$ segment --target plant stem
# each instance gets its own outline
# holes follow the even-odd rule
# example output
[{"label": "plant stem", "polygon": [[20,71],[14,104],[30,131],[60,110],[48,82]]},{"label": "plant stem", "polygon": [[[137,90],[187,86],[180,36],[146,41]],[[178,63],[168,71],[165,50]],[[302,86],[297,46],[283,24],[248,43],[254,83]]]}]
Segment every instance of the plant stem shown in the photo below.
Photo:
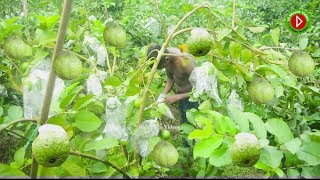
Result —
[{"label": "plant stem", "polygon": [[166,30],[165,22],[163,18],[162,14],[159,7],[158,0],[154,0],[155,6],[161,22],[161,27],[162,35],[165,35],[166,34],[165,30]]},{"label": "plant stem", "polygon": [[[54,88],[55,85],[56,75],[53,69],[53,64],[59,52],[62,50],[66,34],[67,27],[72,8],[72,0],[64,0],[63,8],[59,27],[58,35],[55,48],[53,53],[52,60],[52,64],[48,79],[48,81],[47,85],[44,99],[42,104],[43,104],[41,111],[40,118],[40,123],[44,125],[47,121],[51,102]],[[31,178],[35,178],[37,177],[38,165],[34,157],[32,157],[31,176]]]},{"label": "plant stem", "polygon": [[95,156],[83,153],[74,151],[70,151],[70,154],[73,155],[82,157],[87,158],[101,162],[115,169],[125,177],[125,178],[130,179],[129,175],[128,175],[123,171],[122,170],[112,163],[110,161],[101,159]]},{"label": "plant stem", "polygon": [[158,53],[157,59],[152,68],[150,75],[148,79],[146,88],[145,89],[143,94],[142,101],[139,111],[138,116],[137,129],[142,121],[143,114],[146,103],[147,95],[151,86],[154,75],[156,73],[157,67],[164,52],[173,36],[173,35],[184,21],[190,16],[195,13],[195,12],[201,8],[205,7],[206,4],[207,6],[207,2],[195,8],[184,16],[176,25],[168,36],[165,42]]},{"label": "plant stem", "polygon": [[236,9],[236,0],[233,0],[233,9],[232,22],[232,28],[235,28],[235,23]]},{"label": "plant stem", "polygon": [[11,122],[7,124],[2,124],[0,127],[0,131],[1,131],[8,128],[9,127],[15,124],[22,122],[36,122],[36,120],[34,119],[18,119],[20,120],[16,120]]}]

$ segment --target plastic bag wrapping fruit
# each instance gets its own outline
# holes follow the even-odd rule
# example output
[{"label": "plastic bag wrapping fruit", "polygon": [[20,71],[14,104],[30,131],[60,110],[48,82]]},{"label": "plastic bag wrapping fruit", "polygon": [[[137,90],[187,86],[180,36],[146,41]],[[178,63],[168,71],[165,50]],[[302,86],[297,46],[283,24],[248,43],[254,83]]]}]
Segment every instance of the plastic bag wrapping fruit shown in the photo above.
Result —
[{"label": "plastic bag wrapping fruit", "polygon": [[128,135],[126,125],[126,104],[122,104],[118,99],[117,97],[109,97],[106,102],[106,125],[103,131],[107,137],[113,137],[111,138],[122,139],[120,140],[125,141],[128,139]]},{"label": "plastic bag wrapping fruit", "polygon": [[235,106],[240,110],[242,111],[244,110],[244,106],[243,102],[240,97],[236,92],[234,89],[233,89],[230,94],[228,98],[227,103]]},{"label": "plastic bag wrapping fruit", "polygon": [[160,127],[159,122],[155,119],[151,119],[153,120],[147,120],[143,121],[133,134],[131,138],[131,142],[140,154],[141,156],[146,157],[151,151],[150,147],[149,146],[149,139],[154,136],[157,136],[159,133]]},{"label": "plastic bag wrapping fruit", "polygon": [[216,72],[212,63],[208,62],[204,62],[200,67],[196,67],[192,72],[190,75],[189,80],[193,87],[194,92],[193,95],[196,98],[205,93],[210,97],[216,100],[219,106],[222,102],[218,94],[217,83]]},{"label": "plastic bag wrapping fruit", "polygon": [[147,22],[144,27],[147,30],[152,34],[155,36],[159,36],[161,32],[160,29],[160,24],[155,18],[151,17],[147,19],[146,22]]},{"label": "plastic bag wrapping fruit", "polygon": [[[31,119],[39,116],[41,111],[44,96],[49,75],[51,64],[51,59],[44,59],[30,69],[30,73],[27,77],[23,79],[23,100],[24,118]],[[56,112],[60,110],[59,105],[57,101],[61,93],[65,87],[64,81],[56,76],[56,80],[54,89],[51,102],[51,109],[50,107],[49,117],[53,116]]]},{"label": "plastic bag wrapping fruit", "polygon": [[173,120],[175,119],[173,114],[168,106],[164,103],[166,96],[165,94],[161,93],[158,97],[157,102],[156,100],[157,106],[160,109],[161,113]]},{"label": "plastic bag wrapping fruit", "polygon": [[84,50],[87,51],[88,51],[88,47],[89,48],[96,53],[97,64],[103,66],[105,65],[105,61],[106,59],[108,54],[107,53],[106,47],[100,43],[98,39],[89,35],[85,35],[84,37],[83,46]]},{"label": "plastic bag wrapping fruit", "polygon": [[[105,78],[106,80],[107,74],[107,73],[103,71],[98,71],[100,72],[96,72],[98,73],[96,74],[91,74],[86,81],[87,90],[87,94],[92,93],[96,96],[101,96],[103,91],[102,92],[102,88],[101,81],[102,80],[102,82]],[[102,79],[100,81],[100,79],[97,77],[103,78]],[[98,74],[100,76],[98,76],[96,75]]]}]

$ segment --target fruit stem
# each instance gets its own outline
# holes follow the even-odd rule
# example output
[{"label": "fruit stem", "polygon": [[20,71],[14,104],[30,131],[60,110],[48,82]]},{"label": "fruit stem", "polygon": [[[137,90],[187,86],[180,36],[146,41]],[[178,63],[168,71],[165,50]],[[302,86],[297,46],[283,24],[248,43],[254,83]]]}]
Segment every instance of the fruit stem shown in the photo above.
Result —
[{"label": "fruit stem", "polygon": [[[48,79],[48,81],[47,85],[44,99],[42,104],[43,104],[41,111],[40,118],[40,124],[45,124],[47,121],[51,102],[54,88],[55,84],[56,77],[55,73],[53,69],[53,64],[58,54],[63,48],[63,46],[66,34],[67,28],[68,23],[72,8],[72,0],[64,0],[62,13],[59,28],[56,44],[53,54],[52,59],[52,64]],[[38,164],[35,159],[33,155],[32,158],[31,175],[30,173],[31,178],[37,178]]]},{"label": "fruit stem", "polygon": [[82,157],[87,158],[101,162],[115,169],[125,177],[125,178],[130,179],[131,179],[130,176],[123,171],[115,165],[109,161],[108,160],[104,160],[92,155],[87,154],[75,151],[70,151],[70,155],[73,155]]}]

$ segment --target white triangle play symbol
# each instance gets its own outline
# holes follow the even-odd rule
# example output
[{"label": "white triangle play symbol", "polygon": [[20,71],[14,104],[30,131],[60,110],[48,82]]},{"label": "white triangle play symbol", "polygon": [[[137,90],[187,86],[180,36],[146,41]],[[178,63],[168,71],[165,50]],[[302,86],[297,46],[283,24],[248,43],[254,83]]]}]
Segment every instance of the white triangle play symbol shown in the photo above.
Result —
[{"label": "white triangle play symbol", "polygon": [[296,15],[296,27],[299,27],[303,22],[303,20],[299,18],[300,17]]}]

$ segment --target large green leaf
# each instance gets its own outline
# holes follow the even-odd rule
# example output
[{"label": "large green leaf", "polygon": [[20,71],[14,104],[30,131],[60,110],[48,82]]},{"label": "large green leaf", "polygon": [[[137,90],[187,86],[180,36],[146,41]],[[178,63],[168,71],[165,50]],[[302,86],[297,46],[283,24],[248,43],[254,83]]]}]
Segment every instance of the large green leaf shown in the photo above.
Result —
[{"label": "large green leaf", "polygon": [[260,159],[260,161],[269,167],[273,169],[275,169],[280,166],[281,160],[283,157],[283,152],[278,150],[276,147],[268,146],[264,148],[263,148],[261,152]]},{"label": "large green leaf", "polygon": [[304,167],[303,166],[301,175],[304,177],[308,177],[310,178],[315,177],[319,177],[320,175],[320,165],[318,165],[314,167]]},{"label": "large green leaf", "polygon": [[306,37],[302,37],[304,38],[300,38],[299,41],[299,47],[302,51],[303,50],[308,46],[308,41],[310,40]]},{"label": "large green leaf", "polygon": [[193,154],[194,158],[200,157],[207,158],[211,156],[212,152],[216,149],[222,144],[223,140],[223,136],[216,134],[214,135],[213,135],[208,138],[200,140],[195,146],[194,149]]},{"label": "large green leaf", "polygon": [[74,107],[76,110],[82,110],[80,109],[86,106],[92,102],[93,102],[97,99],[92,98],[95,96],[92,94],[88,94],[90,95],[87,95],[79,99],[75,102]]},{"label": "large green leaf", "polygon": [[23,147],[20,148],[15,152],[14,159],[17,164],[21,167],[24,163],[25,152],[25,148]]},{"label": "large green leaf", "polygon": [[243,116],[242,111],[239,110],[235,105],[229,104],[227,105],[228,109],[228,113],[232,120],[233,119],[235,121],[238,126],[240,131],[243,132],[249,132],[249,123],[248,119]]},{"label": "large green leaf", "polygon": [[210,137],[213,132],[213,126],[212,121],[206,118],[199,116],[201,117],[196,117],[196,121],[198,121],[200,123],[204,124],[204,126],[205,126],[203,130],[201,129],[197,129],[193,131],[188,135],[188,139],[202,139]]},{"label": "large green leaf", "polygon": [[315,142],[311,141],[312,142],[307,142],[303,143],[303,144],[297,152],[296,154],[299,159],[304,161],[310,165],[314,166],[320,164],[320,155],[319,151],[320,147],[320,143]]},{"label": "large green leaf", "polygon": [[65,172],[64,176],[65,175],[72,176],[85,176],[87,175],[86,172],[85,166],[78,164],[78,162],[73,159],[69,157],[61,166]]},{"label": "large green leaf", "polygon": [[253,113],[249,112],[246,112],[242,113],[242,115],[243,117],[248,119],[248,120],[252,125],[254,130],[253,133],[254,134],[260,139],[266,139],[267,137],[267,133],[264,122],[262,120],[259,116]]},{"label": "large green leaf", "polygon": [[219,113],[215,111],[211,111],[207,113],[213,117],[214,121],[214,124],[217,132],[221,134],[225,134],[228,133],[232,135],[235,135],[237,132],[238,131],[235,123],[232,119]]},{"label": "large green leaf", "polygon": [[221,147],[215,150],[214,150],[209,159],[209,163],[214,166],[219,167],[227,165],[232,163],[232,161],[231,156],[229,152],[228,145],[224,144]]},{"label": "large green leaf", "polygon": [[8,110],[8,116],[10,121],[16,120],[22,117],[23,117],[23,110],[21,106],[17,106],[13,105],[15,106],[10,106]]},{"label": "large green leaf", "polygon": [[77,127],[82,131],[87,132],[91,132],[98,129],[99,128],[101,124],[101,120],[94,114],[88,111],[84,111],[86,110],[82,111],[81,111],[75,115],[75,126]]},{"label": "large green leaf", "polygon": [[84,149],[84,151],[96,150],[109,149],[113,148],[114,147],[119,145],[117,140],[113,138],[109,138],[107,137],[105,138],[104,138],[100,140],[96,140],[87,144]]},{"label": "large green leaf", "polygon": [[111,76],[107,78],[105,82],[106,85],[110,85],[116,87],[120,85],[121,85],[121,81],[118,77],[114,76]]},{"label": "large green leaf", "polygon": [[21,170],[14,168],[6,164],[0,164],[0,176],[4,177],[7,176],[26,176]]},{"label": "large green leaf", "polygon": [[216,31],[217,35],[217,41],[221,41],[221,40],[232,32],[232,30],[228,28],[221,28],[223,29],[219,30]]},{"label": "large green leaf", "polygon": [[280,143],[286,143],[292,140],[294,137],[289,127],[282,119],[274,118],[273,119],[269,119],[265,124],[267,131],[276,136]]},{"label": "large green leaf", "polygon": [[272,40],[275,45],[278,46],[279,44],[280,30],[280,28],[278,27],[276,28],[275,28],[270,31],[271,33]]},{"label": "large green leaf", "polygon": [[301,145],[301,140],[299,138],[295,138],[290,141],[284,144],[285,148],[293,154],[295,154],[299,149]]}]

